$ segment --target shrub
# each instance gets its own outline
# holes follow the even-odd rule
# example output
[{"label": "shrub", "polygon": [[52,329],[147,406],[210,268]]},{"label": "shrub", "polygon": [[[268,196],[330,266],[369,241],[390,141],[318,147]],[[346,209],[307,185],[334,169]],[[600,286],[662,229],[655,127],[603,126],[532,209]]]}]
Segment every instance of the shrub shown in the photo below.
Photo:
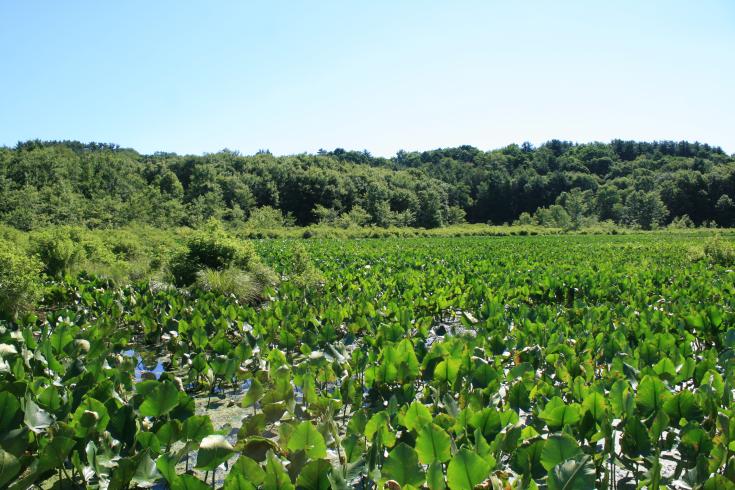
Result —
[{"label": "shrub", "polygon": [[675,229],[684,229],[693,228],[696,226],[691,219],[687,214],[683,214],[685,215],[675,217],[668,226],[668,228]]},{"label": "shrub", "polygon": [[9,319],[32,308],[40,296],[42,286],[40,276],[42,265],[37,259],[28,256],[15,249],[10,242],[0,242],[0,317]]},{"label": "shrub", "polygon": [[170,264],[170,270],[177,286],[188,286],[195,282],[199,270],[207,269],[222,271],[229,268],[244,270],[248,270],[257,259],[257,255],[251,243],[234,238],[225,232],[221,225],[215,222],[210,222],[205,228],[194,232],[187,238],[185,250],[174,256]]},{"label": "shrub", "polygon": [[284,216],[281,210],[273,208],[269,206],[264,206],[253,210],[249,218],[245,224],[245,227],[253,229],[270,229],[288,227],[294,225],[294,219],[289,215]]},{"label": "shrub", "polygon": [[730,243],[724,240],[719,236],[718,234],[705,242],[704,247],[704,258],[710,263],[715,265],[728,266],[735,264],[735,247]]},{"label": "shrub", "polygon": [[317,286],[323,282],[324,278],[322,272],[314,265],[308,252],[303,244],[297,242],[292,249],[289,264],[290,271],[289,278],[292,283],[301,288]]},{"label": "shrub", "polygon": [[32,251],[41,261],[47,274],[58,277],[69,273],[85,256],[84,250],[78,241],[73,240],[67,228],[56,228],[37,233],[32,236]]}]

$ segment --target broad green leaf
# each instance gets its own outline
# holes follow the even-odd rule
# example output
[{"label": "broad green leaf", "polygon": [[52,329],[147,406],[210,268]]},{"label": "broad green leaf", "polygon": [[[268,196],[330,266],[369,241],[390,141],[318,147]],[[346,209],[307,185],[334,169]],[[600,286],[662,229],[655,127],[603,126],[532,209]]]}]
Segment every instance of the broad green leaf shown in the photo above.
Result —
[{"label": "broad green leaf", "polygon": [[646,416],[662,408],[665,402],[671,397],[671,393],[667,389],[662,381],[657,376],[645,375],[638,386],[635,400],[637,405]]},{"label": "broad green leaf", "polygon": [[263,387],[261,383],[256,379],[258,378],[253,378],[247,393],[243,398],[241,402],[241,406],[245,408],[253,405],[259,401],[263,396],[265,392]]},{"label": "broad green leaf", "polygon": [[428,424],[419,429],[415,445],[415,448],[421,463],[428,465],[435,462],[443,463],[449,460],[451,456],[451,440],[449,435],[440,427],[435,424]]},{"label": "broad green leaf", "polygon": [[581,453],[582,452],[576,440],[567,434],[560,434],[551,436],[545,441],[541,455],[540,461],[542,465],[547,471],[551,471],[556,465]]},{"label": "broad green leaf", "polygon": [[702,416],[702,411],[694,394],[687,390],[683,390],[670,398],[664,403],[663,408],[666,414],[671,418],[673,423],[677,423],[682,419],[689,421],[699,420]]},{"label": "broad green leaf", "polygon": [[14,480],[20,471],[21,467],[20,461],[13,455],[0,448],[0,487],[4,487],[8,483]]},{"label": "broad green leaf", "polygon": [[476,454],[465,448],[458,451],[451,460],[447,469],[447,479],[448,485],[451,490],[472,490],[474,486],[482,482],[487,478],[491,468],[490,464]]},{"label": "broad green leaf", "polygon": [[108,412],[104,404],[94,398],[86,397],[77,408],[72,417],[72,425],[78,438],[82,438],[87,436],[92,431],[102,432],[106,429],[110,419]]},{"label": "broad green leaf", "polygon": [[312,490],[328,490],[331,488],[329,476],[332,470],[332,465],[326,460],[320,459],[307,463],[301,470],[297,478],[296,483],[297,489]]},{"label": "broad green leaf", "polygon": [[223,486],[223,490],[257,490],[253,483],[248,480],[247,477],[242,474],[238,473],[229,473],[225,479]]},{"label": "broad green leaf", "polygon": [[390,418],[385,411],[381,411],[374,414],[365,425],[364,434],[368,440],[372,440],[377,433],[383,445],[387,447],[392,447],[396,441],[396,435],[390,425]]},{"label": "broad green leaf", "polygon": [[310,421],[304,421],[299,424],[291,435],[287,446],[290,451],[294,451],[303,450],[312,459],[320,459],[326,457],[326,445],[323,437]]},{"label": "broad green leaf", "polygon": [[173,486],[173,484],[177,478],[176,470],[175,466],[178,458],[172,455],[168,454],[162,454],[157,458],[156,463],[156,467],[162,476],[169,484],[169,486]]},{"label": "broad green leaf", "polygon": [[490,440],[491,440],[502,430],[502,423],[499,412],[493,407],[488,407],[474,414],[470,419],[470,424],[473,428],[478,429],[482,432],[483,436]]},{"label": "broad green leaf", "polygon": [[257,464],[257,462],[247,456],[241,455],[230,470],[230,474],[242,474],[251,482],[256,485],[262,484],[265,476],[265,473],[261,466]]},{"label": "broad green leaf", "polygon": [[722,475],[714,475],[705,482],[703,486],[703,490],[735,490],[735,484]]},{"label": "broad green leaf", "polygon": [[624,453],[630,457],[635,457],[648,454],[651,449],[651,443],[650,436],[646,428],[638,418],[631,418],[626,421],[622,438],[621,439],[621,447]]},{"label": "broad green leaf", "polygon": [[66,460],[73,447],[75,446],[75,440],[70,437],[56,435],[43,449],[38,460],[38,467],[40,471],[44,471],[60,467]]},{"label": "broad green leaf", "polygon": [[294,486],[291,482],[288,474],[284,468],[281,462],[272,451],[268,451],[266,458],[265,476],[263,486],[263,490],[294,490]]},{"label": "broad green leaf", "polygon": [[13,394],[7,391],[2,391],[0,394],[0,434],[12,428],[12,424],[20,422],[15,418],[20,418],[18,416],[20,408],[20,402]]},{"label": "broad green leaf", "polygon": [[190,417],[183,422],[182,433],[187,441],[191,441],[198,442],[214,432],[213,426],[210,418],[206,415],[196,416],[197,415]]},{"label": "broad green leaf", "polygon": [[179,399],[179,391],[173,383],[168,381],[158,383],[151,391],[146,394],[143,403],[139,406],[139,411],[142,416],[158,417],[167,414],[178,405]]},{"label": "broad green leaf", "polygon": [[425,476],[418,462],[418,457],[416,451],[405,443],[401,443],[392,449],[381,470],[381,475],[384,480],[394,480],[402,486],[411,485],[418,487],[425,481]]},{"label": "broad green leaf", "polygon": [[201,442],[198,450],[196,468],[202,470],[211,471],[229,458],[233,454],[234,449],[224,436],[217,434],[213,434],[205,437]]},{"label": "broad green leaf", "polygon": [[437,364],[434,371],[434,378],[439,381],[451,384],[455,382],[459,372],[460,365],[460,361],[456,359],[450,358],[442,361]]},{"label": "broad green leaf", "polygon": [[554,408],[549,411],[545,409],[540,416],[547,424],[551,429],[559,429],[569,425],[576,425],[581,419],[579,405],[570,405],[562,404],[562,405]]},{"label": "broad green leaf", "polygon": [[547,483],[549,490],[587,490],[595,488],[595,468],[590,456],[582,454],[558,464],[549,473]]},{"label": "broad green leaf", "polygon": [[446,487],[442,466],[442,463],[436,462],[429,465],[426,476],[426,483],[430,490],[444,490]]},{"label": "broad green leaf", "polygon": [[39,433],[49,427],[54,420],[53,416],[41,408],[31,400],[27,400],[26,402],[24,419],[25,425],[35,433]]},{"label": "broad green leaf", "polygon": [[432,422],[432,417],[431,413],[427,407],[418,401],[413,401],[409,406],[403,418],[403,425],[409,430],[416,430]]},{"label": "broad green leaf", "polygon": [[591,414],[593,418],[599,422],[603,420],[607,410],[607,403],[604,396],[596,391],[592,391],[587,395],[582,403],[582,409]]},{"label": "broad green leaf", "polygon": [[207,484],[193,476],[188,474],[184,474],[179,476],[172,486],[172,490],[211,490]]},{"label": "broad green leaf", "polygon": [[162,475],[158,471],[155,463],[148,454],[144,454],[139,463],[136,471],[131,480],[132,483],[134,483],[143,488],[153,486],[154,483],[162,477]]},{"label": "broad green leaf", "polygon": [[529,391],[528,390],[523,382],[518,382],[512,386],[508,392],[508,400],[512,409],[517,411],[521,410],[528,410],[530,407]]}]

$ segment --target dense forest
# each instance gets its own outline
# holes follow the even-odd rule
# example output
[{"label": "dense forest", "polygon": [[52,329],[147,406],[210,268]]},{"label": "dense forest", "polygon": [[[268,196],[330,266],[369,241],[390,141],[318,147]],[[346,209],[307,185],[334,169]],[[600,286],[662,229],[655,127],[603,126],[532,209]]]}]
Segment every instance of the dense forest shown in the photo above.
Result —
[{"label": "dense forest", "polygon": [[0,222],[25,230],[56,224],[73,224],[95,228],[144,223],[160,227],[196,226],[212,217],[236,225],[248,222],[265,226],[314,224],[437,227],[461,222],[502,224],[515,222],[576,229],[602,220],[647,229],[674,222],[697,225],[735,226],[735,158],[717,147],[690,142],[640,142],[615,140],[610,143],[577,144],[554,140],[537,147],[524,143],[486,152],[470,146],[419,152],[400,152],[393,158],[372,157],[369,152],[338,150],[278,157],[264,150],[248,157],[228,150],[197,156],[158,153],[146,155],[110,144],[30,141],[0,148]]}]

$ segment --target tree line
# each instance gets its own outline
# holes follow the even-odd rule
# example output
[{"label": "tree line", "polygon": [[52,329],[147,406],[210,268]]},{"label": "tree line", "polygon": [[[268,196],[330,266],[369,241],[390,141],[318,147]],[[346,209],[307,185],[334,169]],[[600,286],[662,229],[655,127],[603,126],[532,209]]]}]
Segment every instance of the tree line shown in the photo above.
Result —
[{"label": "tree line", "polygon": [[553,140],[538,147],[525,143],[487,151],[468,146],[420,152],[399,151],[393,158],[373,157],[368,151],[322,150],[315,154],[276,156],[264,150],[248,157],[229,150],[198,156],[161,153],[146,155],[112,144],[46,141],[34,140],[0,148],[0,221],[26,231],[52,224],[70,224],[98,228],[143,223],[159,227],[198,226],[212,218],[236,225],[248,222],[259,227],[312,224],[437,227],[463,222],[500,224],[513,222],[572,228],[603,221],[647,229],[675,222],[692,225],[735,226],[735,157],[712,145],[682,141],[640,142],[619,140],[582,144]]}]

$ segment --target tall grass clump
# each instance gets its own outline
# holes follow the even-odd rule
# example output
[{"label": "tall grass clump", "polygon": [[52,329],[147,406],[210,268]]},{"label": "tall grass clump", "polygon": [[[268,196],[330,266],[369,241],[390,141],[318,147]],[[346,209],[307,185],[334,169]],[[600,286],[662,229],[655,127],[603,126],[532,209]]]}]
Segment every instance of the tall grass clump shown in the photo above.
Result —
[{"label": "tall grass clump", "polygon": [[211,292],[235,298],[241,304],[245,304],[254,303],[260,296],[262,288],[256,278],[250,273],[237,269],[213,270],[215,269],[206,268],[197,272],[194,287],[199,290],[207,292]]}]

